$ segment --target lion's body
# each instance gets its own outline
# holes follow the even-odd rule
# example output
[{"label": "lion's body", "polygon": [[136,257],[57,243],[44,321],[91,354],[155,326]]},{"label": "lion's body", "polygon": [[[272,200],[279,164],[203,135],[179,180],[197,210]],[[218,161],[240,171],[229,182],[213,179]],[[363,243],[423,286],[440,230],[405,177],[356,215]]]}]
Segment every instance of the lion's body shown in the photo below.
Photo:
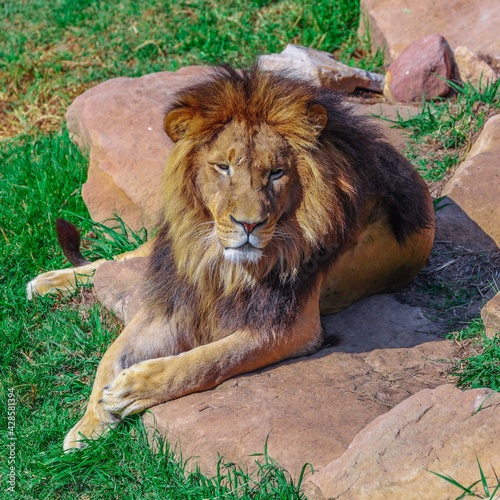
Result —
[{"label": "lion's body", "polygon": [[433,207],[425,185],[411,167],[363,117],[354,116],[335,94],[279,75],[255,70],[239,73],[226,68],[217,71],[211,80],[181,92],[165,119],[165,131],[177,143],[166,165],[164,219],[153,246],[145,293],[145,305],[102,358],[86,415],[66,437],[65,447],[77,446],[78,435],[97,436],[118,419],[159,403],[214,386],[227,378],[291,357],[312,353],[322,344],[320,312],[335,312],[366,295],[394,289],[409,282],[425,263],[433,242]]}]

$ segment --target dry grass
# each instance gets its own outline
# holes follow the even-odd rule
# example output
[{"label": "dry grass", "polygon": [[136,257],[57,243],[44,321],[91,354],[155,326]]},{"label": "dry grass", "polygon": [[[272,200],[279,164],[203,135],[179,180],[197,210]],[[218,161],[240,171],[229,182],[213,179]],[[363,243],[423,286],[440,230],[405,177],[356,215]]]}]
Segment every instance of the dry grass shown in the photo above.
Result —
[{"label": "dry grass", "polygon": [[397,294],[398,298],[405,303],[421,307],[429,318],[437,322],[444,333],[463,328],[466,323],[478,315],[483,304],[499,290],[500,282],[500,251],[477,252],[458,246],[454,246],[447,242],[438,242],[434,246],[431,256],[426,266],[409,286]]}]

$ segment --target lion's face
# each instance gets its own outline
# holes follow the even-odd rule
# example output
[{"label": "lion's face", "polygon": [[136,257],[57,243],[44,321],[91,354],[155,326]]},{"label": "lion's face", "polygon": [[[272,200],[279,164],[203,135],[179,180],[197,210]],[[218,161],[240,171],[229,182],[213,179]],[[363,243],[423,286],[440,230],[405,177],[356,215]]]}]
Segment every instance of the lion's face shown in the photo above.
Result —
[{"label": "lion's face", "polygon": [[286,237],[283,226],[286,222],[286,215],[291,213],[300,199],[300,185],[293,153],[285,140],[265,123],[251,129],[247,124],[231,122],[220,133],[214,141],[199,151],[196,160],[198,171],[195,182],[204,204],[213,219],[213,231],[223,250],[225,259],[237,263],[257,263],[272,240]]},{"label": "lion's face", "polygon": [[226,292],[242,286],[252,286],[274,269],[284,281],[296,275],[303,261],[308,259],[319,246],[333,243],[330,235],[335,224],[342,227],[343,207],[334,193],[342,194],[351,187],[340,170],[328,167],[338,156],[333,147],[323,148],[321,136],[329,120],[326,108],[317,100],[316,89],[303,83],[295,84],[283,76],[259,71],[253,76],[222,69],[207,81],[183,91],[165,116],[164,130],[175,143],[166,165],[164,190],[165,202],[164,219],[168,226],[169,242],[178,269],[193,283],[208,285],[220,279]]}]

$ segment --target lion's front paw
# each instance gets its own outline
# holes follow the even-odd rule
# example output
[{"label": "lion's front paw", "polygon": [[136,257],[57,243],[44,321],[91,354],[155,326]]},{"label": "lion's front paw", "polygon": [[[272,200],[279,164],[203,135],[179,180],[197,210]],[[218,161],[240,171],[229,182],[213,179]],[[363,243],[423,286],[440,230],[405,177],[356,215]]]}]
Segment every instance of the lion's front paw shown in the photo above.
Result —
[{"label": "lion's front paw", "polygon": [[103,410],[111,414],[119,415],[123,418],[128,415],[140,412],[161,402],[155,395],[155,385],[152,379],[151,367],[152,361],[144,361],[131,366],[119,373],[113,381],[104,388],[102,397],[99,402],[102,406]]}]

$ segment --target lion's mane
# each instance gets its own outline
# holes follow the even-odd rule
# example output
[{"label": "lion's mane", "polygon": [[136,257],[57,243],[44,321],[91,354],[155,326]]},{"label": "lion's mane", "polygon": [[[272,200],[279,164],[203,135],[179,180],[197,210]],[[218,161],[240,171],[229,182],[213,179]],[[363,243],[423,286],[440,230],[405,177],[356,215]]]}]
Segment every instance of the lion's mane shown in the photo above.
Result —
[{"label": "lion's mane", "polygon": [[[309,272],[307,280],[301,272],[314,256],[326,252],[327,256],[318,268],[318,273],[354,242],[369,203],[375,200],[379,211],[383,211],[399,243],[403,243],[408,236],[431,224],[431,215],[422,210],[426,203],[422,192],[414,189],[417,173],[391,146],[368,119],[354,114],[338,94],[280,73],[265,72],[255,68],[243,72],[223,67],[215,70],[206,81],[180,92],[169,111],[182,110],[190,114],[189,126],[169,157],[165,173],[164,191],[165,207],[162,224],[152,256],[149,277],[149,299],[155,309],[170,313],[181,306],[190,317],[200,302],[206,304],[194,320],[198,329],[208,331],[215,321],[226,324],[228,329],[250,322],[261,326],[270,322],[293,321],[297,301],[317,277]],[[195,152],[214,141],[221,130],[234,120],[254,127],[265,122],[284,138],[292,148],[300,178],[299,199],[293,211],[277,224],[279,237],[273,238],[265,255],[253,268],[245,268],[224,260],[220,243],[208,236],[212,220],[196,189],[197,167],[192,163]],[[317,103],[327,111],[328,121],[321,133],[308,115],[308,110]]]}]

